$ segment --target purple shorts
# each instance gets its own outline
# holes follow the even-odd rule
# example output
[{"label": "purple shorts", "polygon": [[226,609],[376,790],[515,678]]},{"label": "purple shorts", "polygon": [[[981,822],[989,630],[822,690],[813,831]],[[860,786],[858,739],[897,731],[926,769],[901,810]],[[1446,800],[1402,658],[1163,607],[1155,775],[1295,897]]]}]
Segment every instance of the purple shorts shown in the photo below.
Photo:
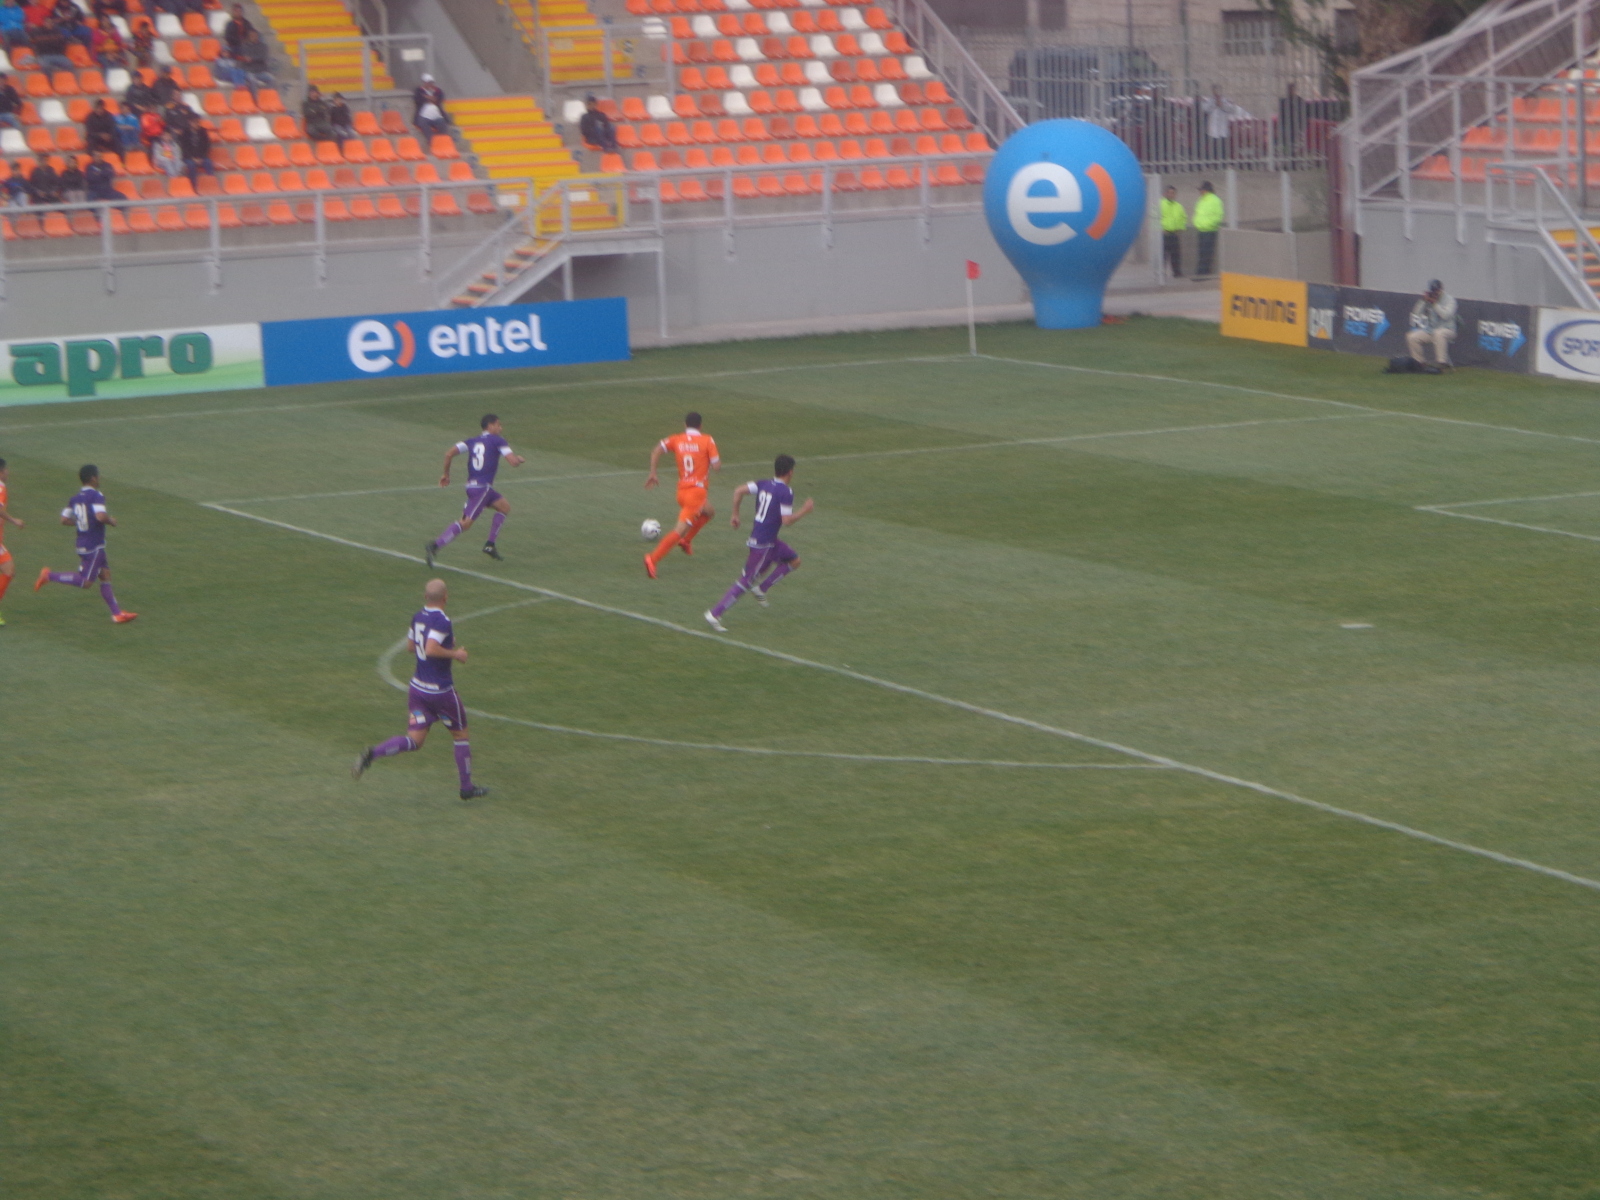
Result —
[{"label": "purple shorts", "polygon": [[80,562],[79,571],[81,588],[87,588],[97,581],[100,573],[108,567],[105,548],[101,546],[91,550],[78,552]]},{"label": "purple shorts", "polygon": [[426,729],[436,722],[442,722],[446,728],[454,732],[464,731],[467,727],[466,713],[457,693],[453,688],[441,693],[429,693],[412,686],[408,690],[409,727],[413,729]]},{"label": "purple shorts", "polygon": [[748,553],[746,566],[738,583],[747,588],[754,585],[760,574],[769,566],[792,561],[798,557],[797,553],[780,540],[767,547],[751,548]]},{"label": "purple shorts", "polygon": [[474,521],[479,517],[485,508],[492,505],[502,499],[502,495],[488,485],[474,486],[469,485],[466,489],[466,503],[463,510],[462,521]]}]

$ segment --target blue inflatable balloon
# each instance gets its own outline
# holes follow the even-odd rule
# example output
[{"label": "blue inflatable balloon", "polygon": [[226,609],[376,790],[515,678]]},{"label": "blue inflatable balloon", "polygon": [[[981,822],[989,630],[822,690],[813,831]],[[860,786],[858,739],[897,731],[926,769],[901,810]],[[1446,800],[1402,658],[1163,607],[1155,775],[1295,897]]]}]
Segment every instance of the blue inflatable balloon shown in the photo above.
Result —
[{"label": "blue inflatable balloon", "polygon": [[995,240],[1030,286],[1039,328],[1084,328],[1100,324],[1105,286],[1141,229],[1145,215],[1145,182],[1138,159],[1123,141],[1097,125],[1076,118],[1043,121],[1021,129],[1002,145],[989,166],[984,187],[986,217]]}]

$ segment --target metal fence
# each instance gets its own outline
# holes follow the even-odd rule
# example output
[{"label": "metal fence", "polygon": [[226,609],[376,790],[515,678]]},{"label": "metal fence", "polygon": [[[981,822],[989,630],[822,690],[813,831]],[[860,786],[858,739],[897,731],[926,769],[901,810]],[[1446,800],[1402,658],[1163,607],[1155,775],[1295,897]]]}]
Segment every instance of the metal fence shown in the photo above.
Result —
[{"label": "metal fence", "polygon": [[[410,92],[420,84],[422,75],[433,73],[434,58],[433,37],[428,32],[354,37],[308,38],[300,40],[297,57],[300,93],[298,98],[303,99],[307,81],[320,66],[345,67],[353,57],[359,60],[362,76],[361,89],[344,92],[347,99],[359,99],[370,109],[375,97]],[[383,74],[386,70],[391,86],[383,86]]]}]

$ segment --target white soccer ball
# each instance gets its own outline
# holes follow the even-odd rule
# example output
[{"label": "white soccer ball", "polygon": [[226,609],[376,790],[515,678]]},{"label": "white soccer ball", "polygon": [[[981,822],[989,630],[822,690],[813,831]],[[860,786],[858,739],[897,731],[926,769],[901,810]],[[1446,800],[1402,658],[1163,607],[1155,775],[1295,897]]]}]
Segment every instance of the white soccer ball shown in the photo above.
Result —
[{"label": "white soccer ball", "polygon": [[640,529],[641,537],[647,541],[655,541],[661,536],[662,527],[659,521],[654,519],[646,519],[642,524]]}]

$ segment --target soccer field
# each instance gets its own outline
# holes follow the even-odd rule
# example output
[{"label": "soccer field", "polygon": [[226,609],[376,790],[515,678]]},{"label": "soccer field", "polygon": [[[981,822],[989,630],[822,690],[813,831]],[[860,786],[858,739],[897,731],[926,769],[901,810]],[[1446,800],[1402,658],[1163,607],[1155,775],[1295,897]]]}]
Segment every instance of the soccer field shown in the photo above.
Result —
[{"label": "soccer field", "polygon": [[[650,351],[624,365],[0,410],[18,569],[0,642],[0,1194],[7,1200],[428,1200],[720,1198],[1592,1198],[1600,1194],[1600,743],[1600,391],[1472,370],[1439,379],[1380,375],[1377,361],[1226,341],[1197,323],[1138,320],[1077,334],[998,326],[972,359],[957,329]],[[460,511],[461,488],[437,488],[440,456],[492,410],[528,465],[499,474],[513,509],[495,563],[480,553],[485,521],[443,552],[482,801],[460,803],[446,734],[351,781],[351,759],[404,727],[405,626],[428,576],[421,548]],[[742,599],[718,636],[700,619],[745,562],[727,498],[782,451],[799,459],[794,491],[818,506],[788,537],[805,561],[762,609]],[[650,447],[695,408],[722,450],[715,523],[647,580],[639,521],[673,521],[672,487],[641,489]],[[95,591],[29,590],[38,568],[75,565],[56,514],[91,460],[118,521],[108,546],[119,598],[140,620],[114,627]]]}]

